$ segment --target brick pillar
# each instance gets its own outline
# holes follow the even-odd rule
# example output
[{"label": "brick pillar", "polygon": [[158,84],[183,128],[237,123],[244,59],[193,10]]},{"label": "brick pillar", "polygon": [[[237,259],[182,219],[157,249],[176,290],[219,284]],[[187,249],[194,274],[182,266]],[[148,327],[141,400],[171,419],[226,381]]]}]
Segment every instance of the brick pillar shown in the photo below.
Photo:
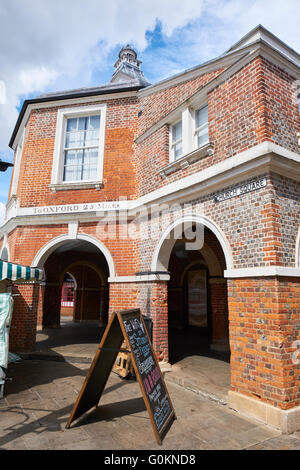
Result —
[{"label": "brick pillar", "polygon": [[33,282],[31,283],[17,284],[16,282],[13,286],[12,292],[14,296],[14,306],[10,331],[9,348],[10,352],[30,352],[35,350],[36,338],[37,315],[39,299],[39,287],[38,283]]},{"label": "brick pillar", "polygon": [[300,405],[300,361],[295,361],[296,341],[300,341],[300,282],[299,278],[275,277],[264,278],[232,279],[228,281],[228,286],[231,362],[231,390],[248,396],[283,410],[287,410]]},{"label": "brick pillar", "polygon": [[168,314],[167,291],[167,281],[152,281],[150,282],[114,283],[110,283],[109,294],[109,315],[116,311],[134,308],[140,308],[142,314],[152,318],[153,324],[153,347],[159,361],[168,361]]},{"label": "brick pillar", "polygon": [[38,307],[37,320],[37,324],[38,326],[42,326],[43,320],[43,310],[45,291],[45,284],[43,281],[41,284],[40,282],[39,296]]},{"label": "brick pillar", "polygon": [[159,361],[168,362],[169,358],[168,324],[168,285],[167,281],[161,281],[152,283],[151,304],[151,315],[153,322],[153,348]]},{"label": "brick pillar", "polygon": [[212,341],[211,348],[216,350],[227,351],[229,350],[229,331],[228,308],[227,283],[227,280],[222,278],[209,278],[210,300],[212,316]]},{"label": "brick pillar", "polygon": [[45,286],[43,308],[43,319],[42,323],[44,328],[60,328],[60,315],[61,293],[61,288],[59,284],[53,283],[46,283]]},{"label": "brick pillar", "polygon": [[128,309],[137,308],[141,306],[138,303],[139,290],[140,288],[139,284],[134,282],[130,283],[112,282],[109,286],[109,317],[115,312]]}]

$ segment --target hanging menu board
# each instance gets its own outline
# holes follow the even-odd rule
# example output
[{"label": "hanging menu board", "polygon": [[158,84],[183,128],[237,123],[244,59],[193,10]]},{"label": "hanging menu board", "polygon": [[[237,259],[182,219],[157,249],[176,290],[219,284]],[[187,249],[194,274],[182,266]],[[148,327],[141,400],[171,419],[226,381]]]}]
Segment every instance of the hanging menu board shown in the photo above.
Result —
[{"label": "hanging menu board", "polygon": [[113,314],[106,329],[81,390],[74,406],[66,427],[70,427],[71,423],[93,407],[97,406],[124,338],[129,350],[134,368],[151,421],[157,442],[161,444],[164,436],[175,418],[175,413],[150,341],[146,326],[139,309],[133,309]]},{"label": "hanging menu board", "polygon": [[119,312],[120,324],[129,349],[130,349],[137,377],[141,387],[143,395],[157,439],[160,443],[163,436],[167,431],[175,416],[174,410],[156,358],[154,353],[144,321],[138,309],[134,310]]}]

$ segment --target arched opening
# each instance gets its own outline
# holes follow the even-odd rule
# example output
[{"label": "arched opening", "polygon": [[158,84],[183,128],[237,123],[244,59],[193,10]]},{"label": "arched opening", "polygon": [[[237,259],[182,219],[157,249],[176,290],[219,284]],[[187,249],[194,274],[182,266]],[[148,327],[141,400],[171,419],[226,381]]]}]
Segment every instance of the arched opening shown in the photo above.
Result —
[{"label": "arched opening", "polygon": [[172,364],[184,357],[195,355],[215,355],[228,361],[229,343],[228,304],[227,299],[227,283],[223,276],[226,265],[225,258],[219,242],[210,229],[204,228],[204,242],[199,249],[196,245],[194,250],[186,248],[194,245],[182,234],[181,238],[176,240],[171,251],[168,266],[168,270],[170,274],[170,280],[168,284],[168,321],[169,359]]},{"label": "arched opening", "polygon": [[176,370],[180,369],[183,381],[185,376],[190,381],[196,381],[195,386],[222,400],[227,400],[227,394],[230,387],[230,356],[227,281],[224,277],[224,270],[232,268],[232,256],[230,247],[222,231],[208,218],[191,216],[174,222],[163,234],[153,255],[151,269],[160,272],[168,272],[170,277],[166,287],[167,291],[167,316],[165,310],[162,311],[162,318],[158,320],[159,324],[164,326],[158,329],[160,344],[168,344],[168,349],[164,355]]},{"label": "arched opening", "polygon": [[74,320],[75,314],[74,316],[75,311],[76,297],[77,283],[75,278],[70,272],[66,272],[64,276],[61,291],[61,310],[60,314],[61,318],[66,318]]},{"label": "arched opening", "polygon": [[46,278],[43,302],[39,320],[44,328],[58,328],[71,322],[79,324],[94,322],[98,326],[105,326],[108,320],[109,286],[107,280],[110,274],[110,267],[105,256],[94,243],[81,239],[60,241],[56,244],[51,244],[48,251],[42,249],[39,263],[43,263]]}]

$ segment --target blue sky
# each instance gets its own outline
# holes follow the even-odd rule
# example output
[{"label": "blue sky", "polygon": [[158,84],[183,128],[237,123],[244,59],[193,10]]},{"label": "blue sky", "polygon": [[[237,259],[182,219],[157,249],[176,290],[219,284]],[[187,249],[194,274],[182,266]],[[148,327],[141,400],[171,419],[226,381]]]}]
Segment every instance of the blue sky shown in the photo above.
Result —
[{"label": "blue sky", "polygon": [[[184,0],[109,0],[86,0],[84,4],[80,0],[0,0],[0,64],[0,158],[12,161],[13,157],[12,151],[7,146],[23,100],[46,92],[107,83],[110,79],[119,50],[124,44],[131,43],[137,51],[146,78],[153,83],[220,55],[255,26],[260,23],[289,45],[299,52],[300,48],[299,26],[300,22],[299,0],[284,0],[284,9],[282,0]],[[11,170],[0,174],[0,214],[7,199]]]}]

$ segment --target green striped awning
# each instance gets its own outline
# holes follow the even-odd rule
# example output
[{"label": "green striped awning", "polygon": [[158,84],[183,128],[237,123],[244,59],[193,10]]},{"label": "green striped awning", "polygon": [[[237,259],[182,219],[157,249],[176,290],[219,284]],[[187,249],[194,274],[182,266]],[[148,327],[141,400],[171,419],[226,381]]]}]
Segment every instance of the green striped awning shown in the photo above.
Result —
[{"label": "green striped awning", "polygon": [[5,279],[14,280],[37,280],[39,281],[43,280],[44,272],[42,269],[28,267],[0,260],[0,281]]}]

